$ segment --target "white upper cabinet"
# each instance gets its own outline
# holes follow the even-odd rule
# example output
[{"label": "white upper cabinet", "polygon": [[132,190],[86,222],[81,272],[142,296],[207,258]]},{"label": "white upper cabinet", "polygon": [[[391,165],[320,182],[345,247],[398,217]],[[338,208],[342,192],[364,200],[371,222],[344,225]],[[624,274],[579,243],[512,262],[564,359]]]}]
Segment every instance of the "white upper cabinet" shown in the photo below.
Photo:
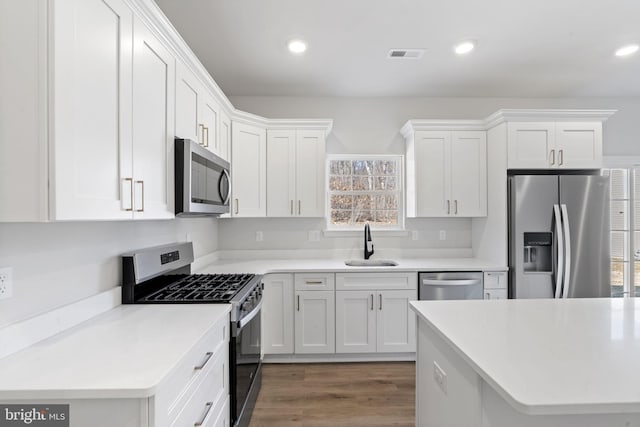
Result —
[{"label": "white upper cabinet", "polygon": [[500,110],[487,119],[489,128],[507,121],[507,161],[509,169],[597,169],[602,167],[603,151],[602,123],[615,113],[615,110]]},{"label": "white upper cabinet", "polygon": [[513,169],[585,169],[602,167],[602,122],[510,122],[508,126],[508,168]]},{"label": "white upper cabinet", "polygon": [[231,142],[232,138],[231,127],[231,121],[228,115],[222,110],[220,112],[219,141],[219,156],[227,161],[231,161]]},{"label": "white upper cabinet", "polygon": [[231,214],[235,217],[266,217],[266,132],[264,128],[239,122],[232,122],[232,165],[231,169],[232,177],[232,199]]},{"label": "white upper cabinet", "polygon": [[84,219],[131,219],[133,208],[132,104],[132,65],[133,13],[122,0],[76,0],[53,3],[52,53],[53,65],[53,101],[49,115],[53,131],[49,144],[53,159],[50,172],[52,180],[49,219],[63,220]]},{"label": "white upper cabinet", "polygon": [[321,130],[278,130],[267,130],[267,217],[320,217],[324,216],[325,156],[325,132]]},{"label": "white upper cabinet", "polygon": [[[191,139],[225,160],[229,160],[229,153],[228,144],[224,145],[220,139],[224,136],[220,128],[222,110],[216,99],[187,67],[183,62],[177,60],[176,73],[176,100],[175,104],[176,124],[176,136],[180,138]],[[227,117],[227,129],[230,133],[230,122]]]},{"label": "white upper cabinet", "polygon": [[486,132],[482,130],[421,130],[429,128],[421,125],[419,130],[414,130],[414,123],[410,122],[402,129],[406,139],[407,201],[407,217],[439,217],[454,216],[469,217],[486,216],[487,212]]},{"label": "white upper cabinet", "polygon": [[174,218],[174,105],[175,59],[169,51],[140,20],[136,19],[134,23],[133,88],[133,175],[134,201],[134,217],[149,219]]}]

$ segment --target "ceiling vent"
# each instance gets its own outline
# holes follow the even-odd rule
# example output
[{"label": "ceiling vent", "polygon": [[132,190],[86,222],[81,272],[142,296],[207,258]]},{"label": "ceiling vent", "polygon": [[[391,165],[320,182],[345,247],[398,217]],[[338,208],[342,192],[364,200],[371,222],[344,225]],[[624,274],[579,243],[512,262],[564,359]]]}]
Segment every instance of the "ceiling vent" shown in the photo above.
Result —
[{"label": "ceiling vent", "polygon": [[390,49],[387,58],[396,59],[418,59],[422,57],[424,53],[425,49]]}]

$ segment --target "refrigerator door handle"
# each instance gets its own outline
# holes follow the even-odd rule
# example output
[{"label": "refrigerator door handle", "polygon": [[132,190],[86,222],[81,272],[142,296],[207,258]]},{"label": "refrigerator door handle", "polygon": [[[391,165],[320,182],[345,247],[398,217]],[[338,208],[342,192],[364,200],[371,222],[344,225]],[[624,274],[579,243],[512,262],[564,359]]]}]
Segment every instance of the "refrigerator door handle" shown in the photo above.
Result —
[{"label": "refrigerator door handle", "polygon": [[565,271],[564,278],[563,291],[562,298],[568,298],[571,272],[571,250],[570,235],[570,231],[567,208],[565,204],[562,204],[561,206],[564,240],[565,252],[566,256],[565,263]]},{"label": "refrigerator door handle", "polygon": [[562,296],[563,283],[564,265],[564,239],[560,209],[559,204],[554,204],[554,213],[556,234],[557,248],[556,278],[555,293],[555,298],[561,298]]}]

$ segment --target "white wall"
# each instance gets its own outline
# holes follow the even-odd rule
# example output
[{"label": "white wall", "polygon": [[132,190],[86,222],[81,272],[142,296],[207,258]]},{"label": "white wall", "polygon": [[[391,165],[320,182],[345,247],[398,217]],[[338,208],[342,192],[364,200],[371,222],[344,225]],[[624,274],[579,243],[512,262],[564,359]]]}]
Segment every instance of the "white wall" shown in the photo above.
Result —
[{"label": "white wall", "polygon": [[[640,154],[640,120],[640,98],[531,99],[503,98],[316,98],[294,97],[254,97],[239,96],[229,98],[236,108],[270,118],[330,118],[334,120],[333,130],[327,140],[327,153],[377,153],[404,154],[404,140],[398,131],[408,119],[482,119],[502,108],[565,108],[618,109],[617,113],[604,124],[605,155]],[[322,236],[320,242],[309,242],[307,230],[319,230],[325,228],[322,220],[233,219],[221,220],[219,249],[345,249],[361,250],[363,243],[359,237],[334,238]],[[419,231],[419,241],[413,241],[410,237],[375,237],[379,248],[452,248],[471,249],[472,234],[471,219],[421,219],[407,222],[407,229]],[[255,231],[263,231],[264,242],[255,242]],[[440,241],[438,233],[441,229],[447,231],[447,241]],[[504,258],[503,254],[493,254],[500,259]],[[489,207],[490,211],[499,207]]]},{"label": "white wall", "polygon": [[13,267],[13,298],[0,301],[0,328],[7,325],[96,294],[122,284],[120,255],[125,252],[151,246],[186,240],[188,234],[193,241],[196,258],[217,250],[218,222],[212,218],[195,218],[158,221],[39,223],[0,223],[0,267]]}]

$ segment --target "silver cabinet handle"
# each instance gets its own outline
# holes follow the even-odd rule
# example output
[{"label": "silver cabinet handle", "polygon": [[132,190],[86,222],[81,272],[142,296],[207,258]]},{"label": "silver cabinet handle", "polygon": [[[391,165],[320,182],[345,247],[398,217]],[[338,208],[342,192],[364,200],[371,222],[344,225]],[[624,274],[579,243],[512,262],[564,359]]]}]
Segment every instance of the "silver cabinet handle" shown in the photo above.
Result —
[{"label": "silver cabinet handle", "polygon": [[371,298],[371,304],[370,308],[372,312],[374,309],[374,295],[372,294],[370,294]]},{"label": "silver cabinet handle", "polygon": [[458,213],[458,201],[456,200],[454,200],[454,214],[457,215]]},{"label": "silver cabinet handle", "polygon": [[[200,132],[200,137],[198,143],[200,145],[204,146],[204,126],[203,124],[199,124]],[[201,142],[200,143],[200,138],[203,141]]]},{"label": "silver cabinet handle", "polygon": [[320,285],[324,283],[321,281],[305,281],[306,284],[315,285]]},{"label": "silver cabinet handle", "polygon": [[485,295],[485,299],[487,300],[491,299],[490,297],[490,293],[488,292],[486,292]]},{"label": "silver cabinet handle", "polygon": [[133,211],[134,201],[134,193],[133,182],[133,178],[125,178],[124,181],[128,181],[130,185],[130,208],[125,209],[125,211]]},{"label": "silver cabinet handle", "polygon": [[294,202],[292,199],[290,202],[290,213],[293,217],[294,211]]},{"label": "silver cabinet handle", "polygon": [[550,152],[550,158],[551,156],[550,164],[553,165],[555,164],[555,149],[552,149]]},{"label": "silver cabinet handle", "polygon": [[422,284],[429,286],[467,286],[480,285],[482,280],[476,279],[461,279],[457,280],[453,279],[442,279],[444,280],[436,279],[423,279]]},{"label": "silver cabinet handle", "polygon": [[450,213],[450,200],[447,200],[447,215],[451,214]]},{"label": "silver cabinet handle", "polygon": [[194,427],[199,427],[203,425],[208,417],[211,410],[213,406],[213,402],[206,402],[205,407],[206,408],[204,413],[200,420],[194,423]]},{"label": "silver cabinet handle", "polygon": [[563,165],[563,149],[562,149],[560,150],[559,151],[559,165]]},{"label": "silver cabinet handle", "polygon": [[136,209],[137,212],[144,212],[144,198],[145,200],[144,193],[144,181],[142,180],[138,180],[134,182],[137,184],[141,184],[141,195],[142,205],[141,209]]},{"label": "silver cabinet handle", "polygon": [[300,311],[300,295],[297,295],[297,311]]},{"label": "silver cabinet handle", "polygon": [[235,200],[235,206],[236,204],[235,210],[235,214],[238,214],[239,212],[239,201],[237,197]]},{"label": "silver cabinet handle", "polygon": [[213,355],[213,352],[207,352],[204,360],[200,365],[194,367],[194,370],[202,370],[207,364]]},{"label": "silver cabinet handle", "polygon": [[298,215],[301,215],[301,200],[298,200]]},{"label": "silver cabinet handle", "polygon": [[378,294],[379,298],[379,310],[382,310],[382,295],[380,294]]}]

